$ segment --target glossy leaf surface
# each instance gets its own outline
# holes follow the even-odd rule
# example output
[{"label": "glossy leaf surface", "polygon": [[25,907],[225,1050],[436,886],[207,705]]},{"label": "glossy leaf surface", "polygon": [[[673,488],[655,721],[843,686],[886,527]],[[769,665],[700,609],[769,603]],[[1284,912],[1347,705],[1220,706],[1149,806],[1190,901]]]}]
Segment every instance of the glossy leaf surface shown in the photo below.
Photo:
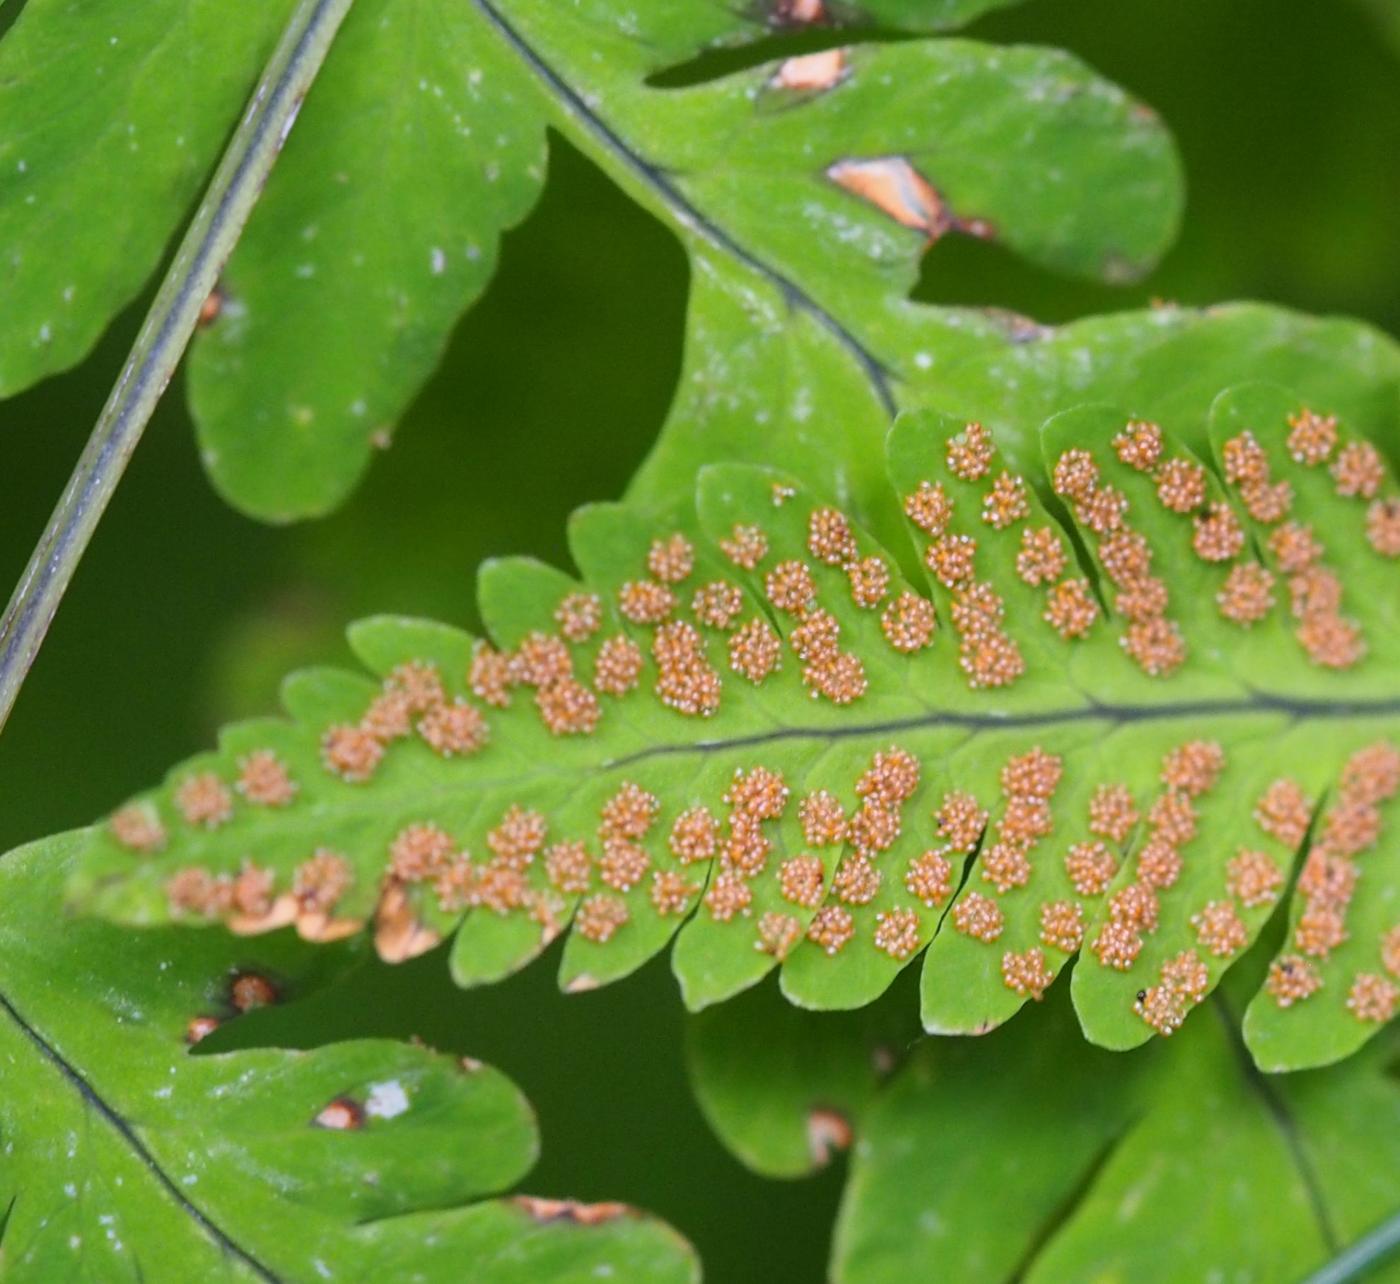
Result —
[{"label": "glossy leaf surface", "polygon": [[985,428],[930,411],[903,417],[888,438],[895,545],[883,545],[792,475],[736,463],[701,470],[690,521],[631,502],[577,512],[569,535],[582,580],[520,558],[487,564],[478,594],[490,641],[430,623],[381,617],[353,629],[352,645],[378,681],[327,669],[293,676],[285,691],[291,719],[230,727],[218,752],[178,767],[163,787],[120,810],[92,846],[71,889],[77,906],[132,923],[221,920],[243,934],[294,924],[311,940],[332,940],[370,927],[385,959],[412,957],[454,931],[453,973],[463,986],[492,982],[523,966],[569,927],[560,980],[571,991],[615,981],[676,940],[672,961],[686,1004],[698,1010],[745,990],[779,967],[782,991],[799,1007],[852,1010],[870,1003],[921,953],[923,1026],[941,1033],[982,1033],[1041,995],[1075,953],[1074,1003],[1090,1040],[1120,1050],[1175,1031],[1264,928],[1304,854],[1289,940],[1252,1011],[1247,1036],[1269,1070],[1320,1064],[1351,1053],[1393,1015],[1399,1000],[1393,830],[1400,780],[1393,619],[1397,507],[1386,461],[1364,435],[1279,386],[1250,383],[1219,395],[1205,459],[1174,434],[1108,406],[1082,406],[1049,419],[1039,436],[1045,462],[1022,474]]},{"label": "glossy leaf surface", "polygon": [[64,922],[59,887],[82,837],[74,833],[19,849],[0,862],[0,1064],[3,1068],[0,1263],[8,1280],[187,1280],[201,1274],[237,1280],[394,1278],[422,1280],[457,1277],[470,1261],[473,1279],[582,1281],[612,1271],[622,1278],[677,1282],[699,1278],[689,1247],[669,1228],[620,1205],[585,1206],[523,1197],[484,1199],[513,1186],[532,1165],[539,1145],[529,1104],[500,1072],[416,1046],[372,1039],[303,1051],[265,1049],[198,1054],[190,1048],[229,1021],[256,1021],[255,1008],[299,1000],[354,964],[353,949],[312,950],[286,932],[245,943],[217,934],[129,933],[95,922]]}]

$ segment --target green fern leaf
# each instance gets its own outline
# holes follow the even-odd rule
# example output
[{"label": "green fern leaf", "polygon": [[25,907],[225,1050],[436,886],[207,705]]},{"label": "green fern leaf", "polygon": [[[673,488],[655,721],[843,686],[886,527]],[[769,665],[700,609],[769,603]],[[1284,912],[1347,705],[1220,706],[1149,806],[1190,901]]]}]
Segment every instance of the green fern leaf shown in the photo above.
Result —
[{"label": "green fern leaf", "polygon": [[[282,0],[249,10],[233,23],[218,3],[72,6],[49,2],[26,6],[0,45],[0,112],[8,124],[0,147],[0,236],[7,248],[2,278],[11,317],[0,350],[0,396],[10,396],[47,375],[75,364],[93,346],[106,323],[140,291],[215,160],[229,125],[237,116],[293,5]],[[106,200],[119,179],[124,199]],[[89,69],[86,77],[73,75],[75,65]],[[104,210],[100,230],[94,214]]]},{"label": "green fern leaf", "polygon": [[1253,1070],[1232,1028],[1236,1018],[1221,998],[1212,1001],[1222,1019],[1195,1023],[1177,1040],[1116,1058],[1081,1043],[1062,992],[1007,1030],[976,1041],[926,1040],[911,1047],[895,1006],[885,1000],[858,1014],[815,1014],[793,1011],[767,986],[738,1000],[694,1018],[688,1042],[693,1086],[710,1122],[738,1159],[767,1176],[794,1177],[824,1165],[836,1150],[851,1149],[849,1176],[835,1235],[830,1279],[866,1284],[923,1277],[933,1270],[959,1280],[1202,1279],[1217,1273],[1264,1282],[1296,1280],[1356,1241],[1393,1210],[1394,1130],[1377,1126],[1392,1116],[1400,1099],[1386,1067],[1394,1039],[1380,1041],[1340,1070],[1270,1080]]},{"label": "green fern leaf", "polygon": [[1075,952],[1074,1002],[1089,1039],[1119,1049],[1174,1031],[1249,946],[1281,899],[1306,838],[1292,937],[1251,1014],[1247,1036],[1269,1069],[1317,1064],[1348,1055],[1397,1008],[1395,799],[1400,790],[1395,649],[1396,485],[1369,440],[1275,385],[1250,384],[1221,394],[1212,412],[1210,467],[1169,431],[1106,408],[1082,407],[1051,418],[1040,435],[1046,463],[1027,477],[1005,466],[988,431],[930,411],[901,418],[888,440],[896,541],[889,549],[790,476],[750,465],[718,464],[700,471],[689,536],[632,503],[581,509],[569,531],[581,582],[526,560],[488,564],[478,594],[491,645],[440,625],[379,618],[352,629],[351,644],[380,682],[328,670],[294,676],[284,697],[292,719],[231,727],[216,754],[180,766],[161,789],[123,808],[93,841],[71,892],[78,905],[127,922],[220,921],[246,933],[294,923],[314,940],[372,928],[383,957],[410,957],[455,931],[451,968],[465,986],[495,980],[524,965],[570,924],[560,982],[579,990],[624,976],[676,938],[671,964],[692,1010],[729,998],[780,967],[783,992],[800,1007],[849,1010],[870,1003],[922,951],[922,1020],[928,1030],[984,1032],[1040,996]]},{"label": "green fern leaf", "polygon": [[[1196,1023],[1180,1044],[1115,1060],[1076,1044],[1062,1006],[1054,1004],[985,1044],[925,1044],[868,1113],[856,1149],[833,1252],[832,1279],[872,1282],[906,1279],[931,1259],[956,1278],[1050,1281],[1093,1278],[1175,1280],[1233,1274],[1263,1281],[1300,1279],[1392,1212],[1393,1193],[1383,1176],[1396,1163],[1393,1134],[1364,1124],[1393,1115],[1398,1098],[1380,1055],[1368,1055],[1329,1075],[1290,1077],[1265,1085],[1237,1055],[1221,1021]],[[984,1139],[1013,1133],[1014,1160]],[[949,1164],[958,1164],[958,1182],[942,1180]]]},{"label": "green fern leaf", "polygon": [[692,1089],[708,1123],[727,1148],[747,1167],[767,1177],[788,1179],[806,1176],[821,1169],[853,1144],[890,1078],[904,1062],[920,1033],[907,972],[875,1003],[852,1013],[810,1013],[786,1003],[771,982],[757,985],[728,1003],[714,1006],[688,1019],[685,1047]]},{"label": "green fern leaf", "polygon": [[[916,308],[903,301],[928,243],[950,233],[992,236],[1039,263],[1113,280],[1131,279],[1151,265],[1173,234],[1180,206],[1178,163],[1157,119],[1063,53],[947,40],[871,43],[778,61],[688,88],[658,88],[650,78],[716,46],[739,46],[784,28],[888,23],[923,33],[959,25],[1002,0],[828,6],[819,0],[735,8],[706,0],[573,10],[526,0],[404,7],[366,0],[353,7],[211,306],[191,359],[191,395],[205,461],[219,490],[246,510],[275,521],[326,511],[346,495],[436,362],[453,322],[486,288],[501,233],[525,215],[543,183],[546,127],[556,128],[678,233],[693,261],[692,359],[716,375],[750,353],[781,352],[877,423],[939,364],[1008,347],[1007,326],[973,311]],[[0,395],[79,360],[117,309],[138,292],[191,201],[287,5],[216,16],[178,4],[64,6],[56,0],[32,0],[0,47],[0,111],[13,126],[0,146],[0,238],[6,245],[10,322],[0,354]],[[73,79],[50,72],[56,56],[93,69],[101,89],[72,111]],[[97,239],[89,212],[119,176],[125,196],[119,222]],[[58,258],[33,251],[39,243],[81,247]]]},{"label": "green fern leaf", "polygon": [[468,1261],[473,1280],[583,1282],[607,1271],[621,1278],[677,1284],[699,1278],[690,1247],[663,1224],[617,1205],[586,1206],[522,1196],[485,1199],[513,1185],[530,1168],[539,1147],[529,1104],[500,1072],[414,1046],[379,1040],[334,1044],[307,1053],[273,1049],[206,1053],[222,1024],[256,1022],[255,1007],[300,1000],[353,965],[355,949],[312,950],[287,932],[262,938],[253,948],[219,934],[126,933],[100,923],[64,921],[60,888],[83,837],[73,833],[12,852],[0,865],[0,1058],[6,1069],[6,1091],[0,1099],[0,1266],[8,1280],[187,1280],[202,1272],[237,1280],[459,1277]]}]

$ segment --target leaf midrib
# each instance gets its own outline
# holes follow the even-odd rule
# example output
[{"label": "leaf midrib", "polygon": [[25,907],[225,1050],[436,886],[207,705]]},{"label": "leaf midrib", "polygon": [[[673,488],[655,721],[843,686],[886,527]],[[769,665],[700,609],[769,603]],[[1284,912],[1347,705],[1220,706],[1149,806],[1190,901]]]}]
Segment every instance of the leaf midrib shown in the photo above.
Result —
[{"label": "leaf midrib", "polygon": [[693,753],[709,753],[782,741],[809,739],[828,741],[947,727],[979,731],[1003,730],[1100,721],[1116,726],[1197,717],[1262,716],[1279,713],[1297,722],[1400,716],[1400,696],[1363,700],[1321,700],[1297,699],[1260,692],[1235,700],[1204,700],[1157,704],[1119,704],[1092,702],[1072,707],[1015,714],[939,711],[897,719],[846,726],[784,728],[721,740],[682,742],[652,746],[600,764],[603,770],[616,769],[655,757]]},{"label": "leaf midrib", "polygon": [[[1341,1245],[1318,1175],[1303,1145],[1301,1131],[1287,1103],[1252,1060],[1240,1035],[1240,1016],[1218,989],[1210,997],[1210,1006],[1219,1019],[1231,1063],[1243,1080],[1245,1092],[1256,1098],[1282,1140],[1305,1192],[1309,1209],[1327,1253],[1335,1256]],[[1014,1269],[1006,1276],[1010,1281],[1024,1281],[1034,1270],[1042,1254],[1079,1213],[1094,1194],[1098,1177],[1128,1140],[1145,1115],[1140,1109],[1119,1132],[1107,1139],[1061,1206],[1046,1220]]]},{"label": "leaf midrib", "polygon": [[1255,1063],[1244,1043],[1241,1033],[1242,1015],[1234,1011],[1226,997],[1218,990],[1212,994],[1212,1006],[1220,1020],[1231,1056],[1248,1089],[1256,1095],[1282,1139],[1305,1190],[1310,1208],[1327,1252],[1335,1256],[1342,1243],[1329,1209],[1319,1176],[1303,1144],[1301,1130],[1286,1101]]},{"label": "leaf midrib", "polygon": [[[471,782],[484,796],[502,788],[514,790],[549,780],[564,782],[582,773],[604,773],[626,769],[654,759],[692,755],[706,756],[772,744],[807,741],[825,743],[947,728],[976,732],[1042,728],[1097,722],[1118,726],[1198,718],[1286,716],[1295,722],[1400,717],[1400,696],[1367,700],[1332,701],[1297,699],[1258,693],[1235,700],[1204,700],[1157,704],[1111,704],[1091,702],[1071,707],[1012,714],[936,711],[895,719],[843,725],[782,727],[724,738],[651,744],[620,756],[558,767],[540,766],[533,770],[507,772]],[[284,836],[288,831],[318,833],[328,812],[341,817],[352,813],[377,814],[384,809],[383,796],[368,790],[348,800],[324,801],[294,817],[276,813],[258,818]],[[419,801],[460,796],[462,781],[454,777],[397,782],[391,796]],[[209,839],[217,842],[217,830]]]},{"label": "leaf midrib", "polygon": [[0,990],[0,1008],[40,1057],[57,1070],[87,1108],[92,1109],[112,1129],[177,1206],[224,1253],[238,1260],[266,1284],[285,1284],[284,1280],[190,1200],[167,1173],[139,1136],[135,1128],[43,1034],[23,1016],[4,992]]},{"label": "leaf midrib", "polygon": [[[1277,714],[1298,722],[1400,717],[1400,697],[1344,701],[1304,700],[1257,693],[1235,700],[1205,700],[1147,705],[1090,703],[1064,708],[1013,714],[942,711],[846,726],[783,727],[722,739],[656,743],[617,757],[585,763],[510,773],[472,782],[483,797],[502,789],[515,790],[549,780],[564,782],[582,773],[599,774],[627,769],[652,760],[693,755],[706,756],[774,744],[807,741],[825,743],[864,738],[876,739],[911,732],[953,727],[973,732],[1044,728],[1100,721],[1113,727],[1194,718],[1261,717]],[[319,834],[327,811],[341,818],[356,813],[375,815],[383,811],[384,799],[368,790],[352,799],[325,802],[294,817],[277,814],[258,818],[284,836],[289,832]],[[460,779],[424,779],[398,783],[392,797],[417,802],[461,795]]]},{"label": "leaf midrib", "polygon": [[694,232],[776,288],[789,306],[808,315],[832,336],[855,360],[887,415],[893,418],[898,409],[892,387],[895,377],[882,360],[838,318],[794,280],[749,249],[690,201],[668,177],[630,144],[616,128],[587,103],[558,70],[507,19],[490,0],[470,0],[474,7],[536,80],[605,152],[617,160],[665,206],[679,225]]}]

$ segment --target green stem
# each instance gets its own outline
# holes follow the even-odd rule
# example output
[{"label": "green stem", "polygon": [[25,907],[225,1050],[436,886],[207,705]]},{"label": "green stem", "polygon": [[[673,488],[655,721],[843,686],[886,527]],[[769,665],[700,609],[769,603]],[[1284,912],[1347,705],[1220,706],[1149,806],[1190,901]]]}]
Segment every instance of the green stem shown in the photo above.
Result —
[{"label": "green stem", "polygon": [[1362,1278],[1365,1274],[1391,1256],[1400,1248],[1400,1212],[1397,1212],[1342,1252],[1326,1265],[1307,1277],[1303,1284],[1342,1284]]},{"label": "green stem", "polygon": [[192,335],[200,314],[240,236],[303,101],[353,0],[299,0],[168,270],[135,343],[62,496],[0,621],[0,729],[5,723],[80,560],[134,450]]}]

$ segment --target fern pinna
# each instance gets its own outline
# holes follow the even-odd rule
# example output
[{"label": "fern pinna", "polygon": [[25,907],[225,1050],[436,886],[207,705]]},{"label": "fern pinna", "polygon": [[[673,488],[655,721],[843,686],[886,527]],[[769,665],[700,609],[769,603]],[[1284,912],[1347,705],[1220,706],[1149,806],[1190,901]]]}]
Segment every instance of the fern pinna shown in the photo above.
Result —
[{"label": "fern pinna", "polygon": [[663,1222],[615,1203],[586,1204],[505,1192],[516,1185],[539,1156],[540,1134],[529,1101],[503,1073],[478,1061],[386,1039],[359,1038],[306,1049],[217,1045],[285,1005],[303,1013],[355,967],[356,943],[316,948],[284,932],[249,942],[218,933],[134,932],[88,918],[36,933],[32,925],[62,923],[62,884],[83,842],[80,833],[39,840],[0,859],[0,1062],[7,1076],[0,1102],[0,1275],[7,1280],[161,1281],[414,1280],[461,1278],[461,1262],[472,1262],[470,1279],[497,1284],[617,1278],[660,1284],[696,1284],[700,1268],[691,1247]]},{"label": "fern pinna", "polygon": [[479,599],[490,642],[438,624],[379,617],[352,628],[351,644],[380,681],[330,669],[294,674],[284,690],[292,720],[247,722],[95,830],[69,893],[77,905],[129,923],[221,922],[240,934],[294,925],[311,941],[370,931],[381,957],[404,960],[454,934],[450,965],[460,985],[489,983],[523,966],[567,928],[559,981],[576,991],[624,977],[675,938],[672,965],[692,1010],[727,999],[780,967],[782,992],[799,1007],[842,1010],[870,1003],[922,951],[922,1024],[933,1032],[985,1032],[1041,997],[1074,955],[1073,1000],[1086,1036],[1115,1049],[1173,1033],[1259,933],[1295,878],[1286,940],[1244,1019],[1245,1036],[1259,1063],[1272,1069],[1329,1063],[1358,1048],[1400,1005],[1400,850],[1387,832],[1400,786],[1400,695],[1396,689],[1400,494],[1376,445],[1279,386],[1255,383],[1223,391],[1212,404],[1207,461],[1157,425],[1101,405],[1066,410],[1041,429],[1043,468],[1014,472],[984,427],[929,411],[905,414],[890,432],[886,459],[909,539],[881,547],[838,506],[782,472],[722,463],[701,470],[693,503],[659,520],[640,505],[597,505],[577,512],[569,531],[582,582],[539,563],[508,558],[482,568]]}]

